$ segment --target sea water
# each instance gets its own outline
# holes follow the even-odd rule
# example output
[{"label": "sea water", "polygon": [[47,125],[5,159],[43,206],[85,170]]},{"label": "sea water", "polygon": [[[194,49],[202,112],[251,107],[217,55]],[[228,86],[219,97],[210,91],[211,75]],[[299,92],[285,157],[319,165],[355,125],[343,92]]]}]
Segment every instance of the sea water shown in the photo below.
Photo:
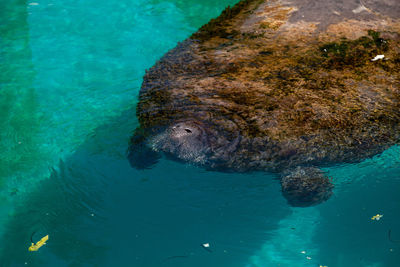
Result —
[{"label": "sea water", "polygon": [[[400,266],[400,244],[392,241],[400,241],[400,147],[394,146],[382,154],[357,164],[334,166],[324,169],[333,179],[336,194],[324,204],[309,208],[291,208],[281,195],[279,182],[274,174],[264,173],[239,174],[211,172],[193,166],[162,160],[151,170],[138,171],[131,168],[125,158],[129,137],[137,125],[135,109],[142,76],[162,55],[222,11],[225,6],[235,4],[233,0],[204,1],[196,0],[96,0],[59,1],[49,0],[1,0],[0,8],[0,266],[194,266]],[[50,241],[36,252],[29,252],[28,247],[48,233]],[[370,218],[377,214],[384,214],[378,222]]]}]

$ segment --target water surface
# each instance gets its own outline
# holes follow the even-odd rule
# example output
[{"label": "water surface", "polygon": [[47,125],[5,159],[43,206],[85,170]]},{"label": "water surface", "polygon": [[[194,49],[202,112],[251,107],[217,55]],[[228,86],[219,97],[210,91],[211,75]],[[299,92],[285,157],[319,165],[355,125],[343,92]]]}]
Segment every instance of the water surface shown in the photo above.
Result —
[{"label": "water surface", "polygon": [[[309,208],[290,208],[281,196],[279,183],[273,174],[263,173],[239,174],[210,172],[191,166],[163,160],[151,170],[139,171],[130,168],[125,156],[129,136],[136,127],[135,108],[142,77],[146,68],[150,68],[161,56],[234,1],[178,1],[122,0],[36,1],[4,0],[0,5],[0,126],[0,237],[0,266],[230,266],[398,266],[400,259],[400,244],[388,240],[388,229],[392,230],[392,238],[400,241],[400,195],[400,148],[396,145],[381,155],[358,164],[334,166],[325,170],[333,177],[336,187],[334,196],[324,204]],[[26,251],[32,238],[35,242],[48,233],[50,237],[48,244],[35,253]],[[371,217],[378,213],[385,215],[380,221],[372,221]],[[203,243],[210,243],[210,250],[203,249]]]}]

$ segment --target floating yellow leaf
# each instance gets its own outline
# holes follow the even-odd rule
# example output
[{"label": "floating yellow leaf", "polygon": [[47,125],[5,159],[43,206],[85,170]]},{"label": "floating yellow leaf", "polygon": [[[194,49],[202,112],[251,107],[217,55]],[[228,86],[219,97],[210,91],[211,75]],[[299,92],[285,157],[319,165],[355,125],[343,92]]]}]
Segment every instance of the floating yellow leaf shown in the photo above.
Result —
[{"label": "floating yellow leaf", "polygon": [[380,220],[383,216],[384,215],[378,214],[376,215],[372,217],[371,216],[371,220]]},{"label": "floating yellow leaf", "polygon": [[46,242],[49,238],[49,236],[47,235],[45,236],[35,244],[33,242],[31,245],[28,250],[31,251],[38,251],[40,247],[41,247],[46,244]]}]

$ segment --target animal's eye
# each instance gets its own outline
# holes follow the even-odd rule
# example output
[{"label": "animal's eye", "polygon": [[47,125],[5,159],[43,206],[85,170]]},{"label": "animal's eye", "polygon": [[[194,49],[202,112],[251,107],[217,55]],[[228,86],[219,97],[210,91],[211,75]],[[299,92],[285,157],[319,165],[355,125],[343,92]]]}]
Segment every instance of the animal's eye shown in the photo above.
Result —
[{"label": "animal's eye", "polygon": [[188,133],[192,133],[193,132],[189,129],[187,128],[184,130]]}]

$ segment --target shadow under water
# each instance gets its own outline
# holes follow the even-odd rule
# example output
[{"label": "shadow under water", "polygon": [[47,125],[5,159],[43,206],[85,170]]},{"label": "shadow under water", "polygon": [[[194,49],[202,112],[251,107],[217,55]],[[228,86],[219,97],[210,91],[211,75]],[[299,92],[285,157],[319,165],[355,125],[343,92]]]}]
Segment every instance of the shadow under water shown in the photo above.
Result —
[{"label": "shadow under water", "polygon": [[[129,263],[140,266],[243,266],[253,252],[259,248],[266,237],[267,232],[277,227],[279,220],[290,213],[290,209],[280,195],[279,184],[272,176],[263,173],[245,174],[233,174],[209,172],[193,167],[162,160],[156,168],[144,171],[138,171],[131,168],[125,156],[129,135],[135,123],[126,123],[135,113],[131,110],[124,112],[121,116],[98,128],[74,154],[62,161],[49,178],[42,181],[29,194],[21,195],[14,212],[7,221],[5,234],[1,238],[8,245],[1,248],[0,255],[2,266],[18,266],[26,263],[31,266],[123,266]],[[37,252],[33,253],[27,251],[32,233],[37,240],[46,234],[50,235],[48,243]],[[210,243],[210,253],[201,246],[205,243]]]},{"label": "shadow under water", "polygon": [[[399,226],[397,200],[393,198],[399,185],[399,171],[396,161],[399,152],[397,147],[392,148],[381,155],[361,163],[333,167],[325,169],[334,179],[336,188],[334,197],[325,203],[312,208],[290,208],[281,195],[279,183],[268,173],[239,174],[211,172],[163,159],[153,169],[138,171],[131,168],[126,158],[126,151],[129,137],[136,122],[132,122],[133,110],[129,110],[97,129],[79,148],[75,153],[60,163],[49,178],[38,183],[31,193],[18,195],[18,205],[7,221],[5,234],[1,238],[2,242],[8,244],[0,249],[1,266],[20,266],[26,262],[28,266],[122,266],[129,264],[137,266],[263,266],[270,264],[305,266],[312,264],[326,264],[330,266],[350,266],[356,264],[390,266],[399,259],[398,247],[387,239],[387,230],[392,228],[394,237]],[[35,253],[27,251],[32,233],[36,241],[47,233],[50,237],[48,244]],[[383,221],[375,222],[369,218],[377,213],[384,213]],[[209,251],[201,245],[210,243]],[[384,165],[385,173],[379,173]]]}]

